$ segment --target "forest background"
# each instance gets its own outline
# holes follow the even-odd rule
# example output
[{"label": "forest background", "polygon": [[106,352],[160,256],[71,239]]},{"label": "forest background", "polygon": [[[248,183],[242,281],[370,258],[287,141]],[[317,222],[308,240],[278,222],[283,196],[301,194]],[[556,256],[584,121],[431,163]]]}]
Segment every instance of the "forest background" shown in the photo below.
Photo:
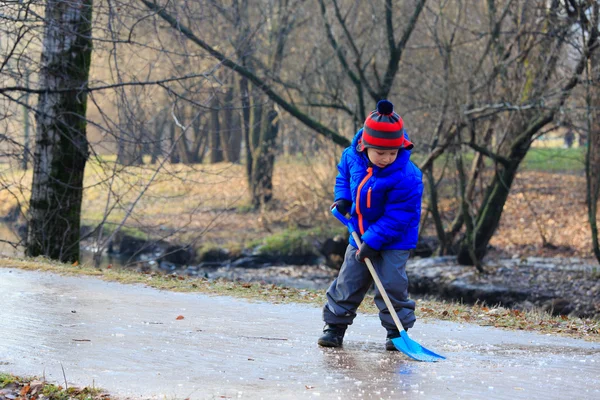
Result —
[{"label": "forest background", "polygon": [[544,254],[600,258],[596,223],[600,173],[598,116],[600,56],[597,47],[599,4],[590,0],[506,1],[419,0],[329,1],[322,0],[140,1],[2,1],[0,15],[0,213],[27,226],[22,243],[28,256],[43,255],[66,262],[79,261],[81,240],[91,242],[97,260],[123,231],[146,238],[189,245],[197,257],[217,247],[236,253],[248,248],[275,246],[282,252],[306,251],[306,246],[343,231],[329,214],[337,160],[378,100],[391,99],[414,143],[413,159],[424,173],[425,188],[421,236],[435,238],[435,253],[456,255],[459,262],[483,269],[483,257],[499,253],[515,256]]}]

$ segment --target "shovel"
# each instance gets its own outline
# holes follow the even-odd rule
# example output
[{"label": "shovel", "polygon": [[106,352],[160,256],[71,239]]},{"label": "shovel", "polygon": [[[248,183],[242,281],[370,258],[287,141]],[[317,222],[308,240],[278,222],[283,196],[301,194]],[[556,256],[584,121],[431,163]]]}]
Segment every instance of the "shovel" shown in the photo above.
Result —
[{"label": "shovel", "polygon": [[[365,258],[365,262],[382,297],[393,319],[396,326],[400,333],[400,337],[391,339],[392,342],[397,349],[412,358],[418,361],[430,362],[434,362],[445,359],[445,357],[425,348],[415,341],[409,338],[408,334],[403,328],[400,322],[393,306],[382,284],[370,259]],[[338,211],[334,206],[331,210],[334,216],[344,224],[349,230],[357,245],[360,247],[361,243],[360,237],[354,229],[348,219]]]}]

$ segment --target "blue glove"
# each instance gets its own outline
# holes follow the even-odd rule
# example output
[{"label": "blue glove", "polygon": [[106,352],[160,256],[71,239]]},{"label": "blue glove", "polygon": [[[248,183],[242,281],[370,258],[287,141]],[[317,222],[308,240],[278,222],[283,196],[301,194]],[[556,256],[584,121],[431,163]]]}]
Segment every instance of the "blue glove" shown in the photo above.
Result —
[{"label": "blue glove", "polygon": [[335,206],[339,212],[344,216],[350,212],[351,210],[352,205],[352,201],[347,200],[343,199],[337,199],[331,206],[332,210]]},{"label": "blue glove", "polygon": [[360,246],[355,255],[356,260],[364,263],[365,258],[370,258],[368,259],[373,260],[380,255],[379,251],[376,250],[371,247],[365,242],[363,242]]}]

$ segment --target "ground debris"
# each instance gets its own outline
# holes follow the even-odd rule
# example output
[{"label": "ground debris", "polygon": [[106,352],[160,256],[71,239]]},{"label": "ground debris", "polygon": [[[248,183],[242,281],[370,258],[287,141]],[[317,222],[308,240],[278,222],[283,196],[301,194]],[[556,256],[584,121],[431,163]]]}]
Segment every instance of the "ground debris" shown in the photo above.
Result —
[{"label": "ground debris", "polygon": [[71,386],[65,389],[61,386],[49,383],[36,377],[23,377],[15,376],[10,374],[0,373],[0,400],[84,400],[110,400],[112,397],[101,389],[88,387],[80,388]]}]

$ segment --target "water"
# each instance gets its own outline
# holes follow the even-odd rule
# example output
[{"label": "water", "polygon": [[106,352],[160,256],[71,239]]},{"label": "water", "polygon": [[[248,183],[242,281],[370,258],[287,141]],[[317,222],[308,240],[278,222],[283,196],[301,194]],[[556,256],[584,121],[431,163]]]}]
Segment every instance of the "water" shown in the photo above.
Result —
[{"label": "water", "polygon": [[[24,253],[24,248],[21,239],[15,229],[6,223],[0,222],[0,255],[11,257],[22,257]],[[117,268],[121,267],[125,267],[128,265],[129,257],[119,257],[104,253],[101,258],[100,267],[103,268],[111,265]],[[94,261],[93,259],[94,253],[90,249],[82,248],[80,251],[80,258],[79,262],[83,264],[94,265]]]},{"label": "water", "polygon": [[[209,279],[223,278],[228,280],[249,282],[258,281],[273,284],[304,289],[322,289],[327,288],[338,272],[324,265],[299,265],[263,266],[259,268],[233,267],[227,264],[220,266],[205,266],[201,265],[179,266],[167,263],[161,263],[153,260],[154,254],[142,254],[133,260],[128,256],[113,255],[105,253],[101,256],[99,268],[106,268],[110,264],[111,268],[135,270],[146,272],[153,272],[165,274],[172,273],[191,276],[200,276]],[[20,237],[6,224],[0,222],[0,239],[17,243]],[[23,255],[23,246],[16,248],[0,241],[0,254],[12,257],[19,257]],[[91,248],[83,247],[80,252],[80,263],[86,265],[94,265],[93,252]]]}]

